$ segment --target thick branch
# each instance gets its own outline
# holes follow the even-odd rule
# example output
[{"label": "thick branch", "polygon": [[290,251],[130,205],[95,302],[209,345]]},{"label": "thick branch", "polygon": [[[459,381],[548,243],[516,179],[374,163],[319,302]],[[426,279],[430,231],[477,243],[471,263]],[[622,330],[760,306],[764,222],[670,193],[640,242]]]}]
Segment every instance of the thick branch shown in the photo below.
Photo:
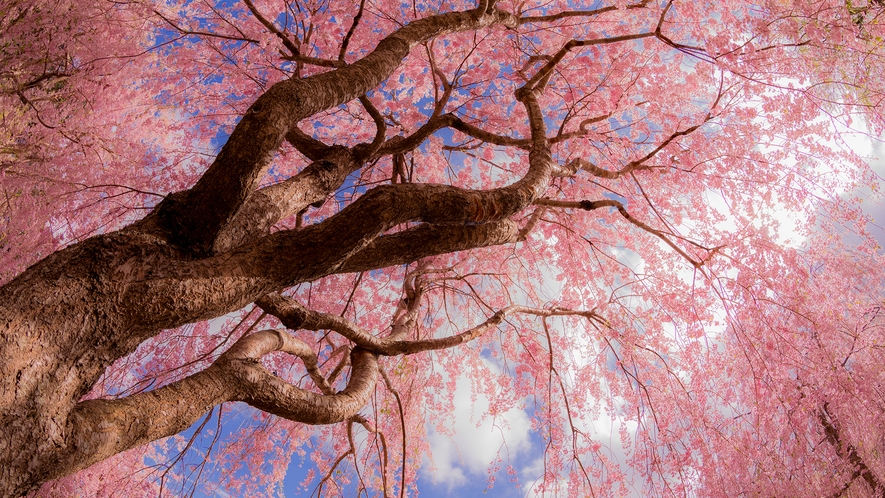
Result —
[{"label": "thick branch", "polygon": [[296,175],[282,182],[260,189],[251,196],[234,218],[219,234],[215,242],[213,250],[220,253],[230,250],[255,237],[266,235],[275,223],[312,205],[320,204],[344,183],[348,175],[360,168],[364,163],[353,150],[338,146],[326,148],[319,159],[306,167]]},{"label": "thick branch", "polygon": [[364,151],[361,155],[366,158],[370,157],[379,150],[383,143],[386,135],[386,125],[383,117],[366,95],[358,97],[361,103],[372,118],[376,128],[376,133],[372,143],[368,145],[368,150]]},{"label": "thick branch", "polygon": [[[127,322],[134,330],[170,328],[198,320],[212,318],[232,309],[237,309],[270,292],[347,269],[353,271],[358,264],[371,264],[371,259],[361,258],[348,266],[348,260],[371,245],[378,236],[396,225],[413,221],[442,224],[472,225],[499,221],[522,210],[545,191],[552,172],[552,164],[548,151],[530,153],[530,168],[525,177],[510,186],[488,191],[477,191],[437,185],[399,184],[376,187],[324,222],[295,231],[278,232],[239,247],[236,251],[196,261],[153,261],[133,270],[131,282],[122,298],[128,311]],[[475,237],[483,232],[454,229],[464,237]],[[386,241],[388,248],[402,242],[398,236]],[[485,233],[499,240],[508,233]],[[402,255],[390,255],[384,263],[389,263]],[[422,249],[415,248],[407,257],[415,257]]]},{"label": "thick branch", "polygon": [[[478,244],[477,236],[486,233],[483,244],[505,239],[511,241],[516,228],[505,219],[526,207],[546,190],[553,168],[541,128],[532,125],[540,144],[530,155],[528,174],[512,185],[486,192],[436,185],[388,185],[373,189],[324,222],[300,230],[278,232],[238,246],[236,250],[200,260],[182,259],[177,251],[141,230],[128,230],[97,237],[53,254],[0,289],[1,309],[7,331],[27,330],[18,343],[23,350],[46,361],[25,363],[21,351],[5,350],[6,358],[20,358],[8,366],[4,406],[16,406],[18,415],[52,413],[43,423],[50,438],[42,445],[66,448],[68,438],[62,429],[73,406],[112,361],[132,351],[139,343],[160,330],[215,317],[244,306],[269,293],[362,264],[392,264],[403,255],[371,256],[372,251],[402,245],[403,237],[459,234],[461,244]],[[66,310],[81,303],[96,312],[84,316],[76,334],[65,335],[61,350],[56,342],[41,339],[62,327],[72,327]],[[454,225],[436,233],[432,228],[380,239],[378,245],[372,245],[382,233],[397,225],[413,221]],[[522,96],[536,121],[539,114],[533,95]],[[35,453],[31,459],[21,458],[15,465],[42,468],[28,461],[47,461]],[[27,488],[39,477],[27,471],[28,483],[16,483]],[[363,255],[347,267],[348,259],[367,249]],[[449,250],[443,244],[423,253]],[[470,227],[475,225],[489,225],[490,232]],[[267,401],[259,398],[249,401],[265,407]],[[421,255],[405,248],[407,258]],[[78,377],[68,378],[70,370],[78,372]]]},{"label": "thick branch", "polygon": [[332,147],[316,139],[305,133],[296,126],[289,130],[285,137],[288,142],[306,157],[312,161],[319,161]]},{"label": "thick branch", "polygon": [[[843,492],[859,477],[864,480],[876,496],[885,497],[885,487],[867,465],[863,458],[859,455],[856,448],[850,443],[846,443],[843,441],[839,430],[833,421],[828,409],[828,404],[824,403],[818,414],[818,419],[823,427],[826,439],[836,449],[840,456],[847,459],[854,468],[854,472],[846,486]],[[841,492],[836,495],[841,496]]]},{"label": "thick branch", "polygon": [[346,388],[337,394],[329,396],[314,394],[291,385],[264,369],[255,359],[268,353],[277,350],[300,356],[314,355],[305,344],[287,333],[278,331],[264,331],[247,337],[218,360],[233,373],[239,383],[236,398],[264,411],[295,421],[313,425],[334,423],[346,420],[354,415],[368,402],[374,389],[378,366],[376,356],[360,348],[351,350],[351,378]]},{"label": "thick branch", "polygon": [[515,222],[507,219],[498,222],[475,225],[440,225],[424,224],[396,233],[379,237],[366,247],[346,260],[339,269],[338,273],[352,273],[411,263],[425,257],[452,253],[464,250],[519,242],[519,229]]},{"label": "thick branch", "polygon": [[[263,410],[294,421],[311,424],[328,424],[343,421],[355,415],[368,401],[373,391],[378,368],[375,356],[358,348],[351,353],[352,372],[350,382],[342,392],[334,394],[316,370],[316,356],[306,344],[283,331],[265,330],[242,338],[206,370],[155,390],[115,400],[92,400],[81,402],[68,418],[69,446],[64,457],[43,470],[46,479],[56,478],[79,470],[118,453],[182,431],[202,417],[212,407],[224,401],[243,401]],[[318,395],[296,387],[271,374],[257,360],[272,351],[282,351],[299,357],[304,361],[308,371],[329,395]]]},{"label": "thick branch", "polygon": [[[503,220],[524,209],[545,192],[552,177],[554,166],[545,132],[544,118],[537,100],[538,90],[522,88],[515,93],[527,110],[532,138],[528,170],[524,177],[509,186],[485,191],[477,191],[442,185],[399,184],[376,187],[324,222],[301,230],[276,233],[241,247],[237,252],[191,262],[169,261],[166,269],[153,264],[143,270],[146,278],[138,278],[128,289],[124,299],[133,313],[128,317],[132,327],[168,328],[219,315],[221,310],[236,309],[270,292],[337,272],[353,256],[367,247],[381,234],[399,224],[416,221],[434,224],[481,224]],[[226,293],[206,293],[213,302],[179,299],[202,286],[216,288],[222,281]]]},{"label": "thick branch", "polygon": [[[278,232],[243,244],[228,252],[200,259],[185,258],[153,233],[158,221],[166,222],[165,231],[196,234],[187,244],[213,243],[222,225],[226,225],[253,188],[263,166],[255,158],[269,161],[275,147],[298,120],[298,112],[317,109],[362,88],[359,76],[383,65],[384,60],[368,65],[368,57],[331,75],[281,83],[261,97],[242,120],[216,162],[191,191],[170,195],[141,226],[89,239],[48,257],[0,289],[5,338],[14,330],[20,340],[4,350],[5,358],[25,358],[22,352],[38,357],[40,361],[9,366],[3,407],[16,406],[16,412],[3,413],[5,419],[40,416],[42,447],[68,448],[70,439],[63,428],[75,404],[110,363],[135,349],[138,344],[161,329],[212,318],[245,305],[272,291],[341,271],[351,257],[370,247],[384,232],[402,223],[419,222],[465,226],[498,223],[523,209],[545,192],[552,175],[553,165],[535,92],[522,92],[519,97],[529,111],[533,142],[527,175],[510,186],[482,192],[441,185],[391,185],[374,188],[324,222],[301,230]],[[270,375],[243,366],[244,372],[274,388],[271,394],[252,393],[245,400],[273,413],[287,414],[288,407],[272,406],[272,398],[297,403],[299,396]],[[411,34],[441,33],[469,26],[475,27],[495,23],[500,16],[477,20],[473,15],[450,14],[415,22]],[[35,452],[31,458],[19,458],[13,462],[23,481],[12,485],[25,490],[40,478],[24,468],[41,468],[48,459]],[[400,33],[381,44],[375,52],[405,56],[409,45]],[[40,340],[62,328],[69,332],[58,342]],[[90,310],[72,322],[69,310],[80,305]],[[28,426],[15,426],[16,435],[27,441]],[[399,59],[387,64],[395,69]],[[399,242],[398,236],[385,242]]]},{"label": "thick branch", "polygon": [[290,79],[275,84],[256,100],[238,124],[214,162],[193,188],[181,195],[169,197],[154,211],[168,231],[173,242],[198,254],[211,253],[214,241],[221,229],[233,218],[256,188],[283,139],[300,120],[363,95],[386,79],[400,64],[414,45],[448,33],[479,29],[499,22],[515,27],[516,17],[499,11],[479,16],[469,12],[457,12],[438,15],[412,22],[382,40],[373,52],[362,59],[344,67],[303,79]]}]

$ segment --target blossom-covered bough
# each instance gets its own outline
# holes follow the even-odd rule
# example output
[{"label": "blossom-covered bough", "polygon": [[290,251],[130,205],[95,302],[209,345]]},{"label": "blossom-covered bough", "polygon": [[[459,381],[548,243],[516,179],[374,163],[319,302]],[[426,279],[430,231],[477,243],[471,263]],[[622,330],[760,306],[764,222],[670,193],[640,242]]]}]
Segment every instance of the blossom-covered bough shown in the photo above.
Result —
[{"label": "blossom-covered bough", "polygon": [[[244,402],[278,421],[247,463],[223,451],[217,462],[260,475],[271,461],[265,486],[312,435],[318,494],[348,486],[404,496],[429,452],[426,431],[448,419],[456,380],[465,375],[491,401],[490,418],[526,409],[540,437],[540,474],[518,477],[537,490],[575,494],[718,495],[885,494],[881,345],[885,339],[876,308],[882,286],[879,256],[853,197],[862,185],[877,185],[860,157],[844,148],[853,119],[874,134],[882,132],[882,5],[716,2],[476,2],[295,2],[283,5],[246,0],[242,4],[203,2],[5,5],[2,83],[0,162],[4,193],[0,303],[0,424],[0,494],[21,496],[56,478],[43,491],[124,485],[108,462],[130,461],[120,472],[136,475],[162,452],[143,445],[183,432],[226,402]],[[593,433],[601,417],[622,428],[616,442]],[[847,224],[862,239],[858,249],[841,240],[836,228]],[[149,473],[138,485],[163,489],[168,478]],[[220,324],[239,309],[241,321]]]}]

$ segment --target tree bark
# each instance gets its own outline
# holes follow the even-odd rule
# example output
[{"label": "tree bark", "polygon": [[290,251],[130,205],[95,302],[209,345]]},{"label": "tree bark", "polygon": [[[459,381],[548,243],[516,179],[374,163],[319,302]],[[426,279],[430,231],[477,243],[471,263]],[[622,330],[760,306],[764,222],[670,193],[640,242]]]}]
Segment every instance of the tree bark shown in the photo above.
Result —
[{"label": "tree bark", "polygon": [[[376,187],[324,222],[303,229],[268,234],[270,227],[282,218],[330,194],[367,159],[359,150],[328,147],[298,133],[296,123],[303,118],[358,97],[383,81],[396,69],[413,45],[446,33],[484,28],[495,24],[516,27],[515,16],[486,7],[475,11],[443,14],[415,21],[383,40],[371,54],[351,65],[302,80],[289,80],[274,85],[251,106],[216,159],[192,189],[168,196],[149,216],[125,229],[92,238],[52,254],[0,288],[0,444],[0,496],[25,494],[45,481],[73,472],[125,449],[179,432],[216,404],[229,400],[245,401],[265,411],[307,423],[330,423],[356,414],[374,383],[373,355],[359,348],[354,349],[352,383],[342,393],[326,396],[300,391],[230,352],[206,370],[174,384],[123,399],[80,402],[107,367],[162,330],[217,317],[293,285],[341,272],[360,271],[410,262],[425,256],[515,241],[520,235],[510,218],[543,194],[554,170],[533,90],[520,96],[529,111],[533,133],[528,174],[510,186],[485,192],[447,186],[402,184]],[[285,183],[256,191],[275,151],[286,137],[311,156],[315,163]],[[392,234],[383,234],[396,225],[416,222],[420,225]],[[274,348],[285,350],[292,345],[281,335]],[[249,359],[273,349],[259,347]]]}]

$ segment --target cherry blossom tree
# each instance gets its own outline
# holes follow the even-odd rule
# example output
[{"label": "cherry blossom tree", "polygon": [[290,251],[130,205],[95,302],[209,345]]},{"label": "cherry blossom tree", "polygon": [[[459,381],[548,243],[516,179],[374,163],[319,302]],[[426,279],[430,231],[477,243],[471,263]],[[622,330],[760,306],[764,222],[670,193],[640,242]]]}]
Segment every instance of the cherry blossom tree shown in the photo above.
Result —
[{"label": "cherry blossom tree", "polygon": [[[535,473],[509,465],[506,448],[489,465],[489,486],[504,475],[535,493],[551,495],[882,496],[885,492],[885,390],[882,256],[861,206],[862,193],[876,193],[879,180],[854,148],[857,136],[879,137],[885,130],[884,9],[881,1],[508,1],[331,1],[3,2],[0,6],[0,216],[0,427],[0,487],[2,495],[186,491],[207,468],[227,468],[222,487],[260,495],[279,483],[293,454],[311,459],[304,486],[319,495],[361,490],[385,496],[415,494],[420,469],[434,467],[430,435],[447,433],[459,382],[489,403],[479,418],[506,425],[508,413],[523,413],[538,441]],[[176,466],[201,436],[210,435],[202,461],[186,473]]]}]

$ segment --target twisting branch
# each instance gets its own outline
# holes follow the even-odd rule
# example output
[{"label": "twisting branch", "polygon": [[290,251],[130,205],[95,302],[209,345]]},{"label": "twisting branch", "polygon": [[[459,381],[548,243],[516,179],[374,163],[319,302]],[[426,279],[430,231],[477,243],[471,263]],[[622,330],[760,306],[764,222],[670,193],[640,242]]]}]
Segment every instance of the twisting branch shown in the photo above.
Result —
[{"label": "twisting branch", "polygon": [[[566,11],[548,15],[540,16],[532,16],[520,17],[519,21],[520,25],[532,23],[546,23],[573,17],[589,17],[596,16],[608,12],[618,10],[618,6],[610,6],[588,11]],[[626,6],[626,9],[635,9],[642,8],[648,5],[649,0],[644,0],[638,3]]]},{"label": "twisting branch", "polygon": [[345,62],[345,58],[348,46],[353,35],[362,17],[364,10],[365,0],[361,0],[357,14],[356,14],[350,27],[343,40],[338,56],[338,61]]},{"label": "twisting branch", "polygon": [[[654,235],[663,241],[696,268],[699,268],[705,264],[706,260],[697,261],[680,248],[673,242],[669,238],[665,233],[650,226],[635,218],[628,212],[620,201],[609,199],[594,201],[585,200],[579,201],[566,201],[543,198],[535,201],[536,205],[543,206],[576,209],[580,209],[589,211],[606,207],[612,207],[616,208],[620,215],[625,219],[636,226]],[[710,251],[714,252],[721,248],[715,248]]]},{"label": "twisting branch", "polygon": [[[308,374],[316,385],[324,395],[333,395],[334,391],[330,384],[320,371],[316,355],[307,344],[301,341],[291,341],[294,346],[290,349],[280,349],[283,351],[298,357],[303,363]],[[286,331],[276,331],[279,336],[289,338],[291,337]]]},{"label": "twisting branch", "polygon": [[524,241],[528,236],[540,220],[546,210],[546,206],[540,206],[533,212],[529,218],[529,220],[524,227],[520,229],[518,237],[520,241]]},{"label": "twisting branch", "polygon": [[669,0],[662,12],[657,26],[654,33],[656,37],[664,43],[682,52],[708,62],[715,62],[715,57],[711,57],[704,48],[687,45],[675,42],[671,39],[662,33],[662,28],[665,17],[672,5],[674,0]]},{"label": "twisting branch", "polygon": [[297,57],[301,56],[299,44],[297,44],[284,34],[270,21],[263,16],[251,0],[242,0],[246,5],[255,18],[271,32],[279,38],[287,49],[288,49],[293,57]]},{"label": "twisting branch", "polygon": [[285,327],[295,330],[301,329],[308,330],[321,330],[325,329],[334,331],[362,347],[369,346],[370,350],[383,352],[385,344],[384,340],[373,335],[353,322],[341,316],[316,311],[308,309],[292,298],[282,296],[278,294],[269,294],[255,303],[268,313],[278,318]]},{"label": "twisting branch", "polygon": [[306,157],[312,161],[317,161],[321,159],[331,150],[330,146],[312,137],[296,126],[290,129],[286,135],[285,138],[293,147]]},{"label": "twisting branch", "polygon": [[165,198],[150,215],[165,229],[167,239],[175,245],[196,255],[214,254],[214,241],[218,234],[232,219],[258,187],[284,137],[302,119],[359,97],[377,86],[398,68],[413,46],[427,41],[441,34],[479,29],[497,24],[516,27],[516,16],[500,11],[493,12],[478,16],[470,12],[450,12],[416,20],[383,38],[371,53],[353,63],[340,68],[301,79],[287,79],[274,84],[253,103],[236,126],[215,160],[191,189]]},{"label": "twisting branch", "polygon": [[[563,166],[557,171],[556,175],[561,176],[569,176],[573,175],[580,170],[584,170],[597,177],[609,179],[616,179],[638,170],[650,169],[651,167],[645,165],[644,163],[655,156],[662,150],[679,137],[686,136],[699,129],[704,124],[702,123],[673,133],[656,147],[651,151],[641,158],[632,161],[619,170],[615,171],[607,170],[596,165],[589,161],[579,158],[574,159]],[[708,114],[705,119],[704,123],[710,120],[713,114]]]},{"label": "twisting branch", "polygon": [[[350,261],[368,249],[382,247],[384,242],[403,242],[403,238],[384,239],[384,233],[402,223],[423,222],[431,228],[406,232],[406,237],[437,235],[459,224],[462,248],[477,247],[478,226],[504,236],[514,236],[517,231],[510,218],[545,193],[554,169],[536,88],[517,93],[529,116],[532,139],[528,173],[508,186],[486,190],[474,190],[442,185],[385,185],[372,189],[326,220],[298,231],[280,231],[245,242],[235,232],[220,246],[221,235],[256,196],[257,187],[282,141],[302,118],[364,94],[395,70],[414,45],[443,33],[477,29],[498,23],[512,25],[513,17],[496,11],[476,19],[469,14],[455,12],[417,20],[381,41],[373,53],[341,69],[297,80],[287,79],[272,86],[244,114],[217,158],[192,189],[167,196],[150,216],[113,240],[140,233],[160,234],[178,246],[153,253],[134,241],[117,252],[106,251],[96,256],[107,275],[118,270],[121,254],[127,255],[126,288],[102,289],[89,295],[97,305],[126,302],[125,311],[119,306],[78,337],[93,337],[96,348],[109,348],[107,355],[89,361],[92,372],[159,330],[205,319],[254,301],[267,293],[344,270]],[[64,407],[65,446],[57,458],[34,474],[47,479],[73,472],[126,449],[182,431],[213,406],[225,401],[242,401],[268,413],[307,424],[333,423],[351,418],[372,396],[377,375],[377,356],[360,346],[350,352],[351,376],[346,388],[335,395],[320,395],[289,384],[266,370],[258,360],[274,350],[306,357],[309,370],[315,362],[309,347],[282,331],[263,331],[243,338],[204,371],[155,390],[116,400],[91,400],[80,403],[71,411]],[[340,151],[343,156],[352,156],[352,150],[332,146],[323,158],[311,165],[314,169],[341,172],[328,155]],[[106,346],[105,333],[114,327],[127,331],[121,345]],[[109,239],[94,239],[63,254],[87,254]],[[279,211],[258,209],[262,220],[278,216]],[[368,264],[388,263],[402,254],[376,259]],[[316,370],[311,374],[323,390],[329,390]],[[472,332],[474,336],[498,323],[493,321]],[[323,192],[323,176],[317,172],[317,192]],[[75,381],[86,387],[91,383],[87,374]],[[419,248],[418,254],[440,250],[442,241],[435,248]],[[463,342],[469,337],[462,333],[452,344]],[[432,341],[417,348],[440,347]],[[298,136],[309,148],[317,144]],[[434,231],[433,224],[444,224],[443,231]],[[225,290],[219,293],[218,282],[224,282]],[[193,256],[182,258],[179,249]],[[80,387],[64,387],[74,393]],[[261,196],[274,192],[271,186]],[[502,320],[507,311],[495,315]]]},{"label": "twisting branch", "polygon": [[383,117],[368,97],[367,94],[359,97],[360,102],[372,118],[376,127],[376,133],[373,140],[366,151],[360,151],[360,157],[365,160],[373,155],[380,149],[384,142],[386,134],[386,125]]},{"label": "twisting branch", "polygon": [[532,88],[536,86],[543,87],[543,83],[551,76],[555,68],[570,51],[574,48],[617,43],[627,41],[653,37],[656,35],[653,31],[648,33],[643,33],[585,40],[570,40],[554,55],[548,61],[535,75],[526,82],[526,86]]},{"label": "twisting branch", "polygon": [[[552,176],[554,165],[544,132],[543,116],[534,93],[519,95],[528,110],[533,143],[529,156],[529,168],[524,176],[510,185],[488,190],[473,190],[444,185],[422,184],[381,185],[369,191],[323,222],[295,231],[289,230],[276,232],[243,245],[239,250],[203,259],[194,265],[181,265],[171,262],[160,269],[151,263],[152,277],[133,282],[127,289],[125,298],[141,304],[126,319],[145,327],[149,324],[169,328],[188,321],[197,313],[206,313],[212,303],[176,299],[180,292],[194,292],[201,286],[214,286],[217,278],[225,278],[230,288],[238,288],[238,298],[247,303],[273,291],[342,271],[349,260],[367,248],[387,231],[401,223],[459,224],[463,226],[493,224],[495,230],[506,227],[506,223],[498,224],[523,210],[546,191]],[[210,297],[221,306],[231,306],[225,295],[215,294]],[[478,232],[464,231],[461,235],[473,236]]]},{"label": "twisting branch", "polygon": [[[151,441],[180,432],[195,422],[214,406],[226,401],[242,401],[267,412],[298,422],[310,424],[328,424],[343,421],[355,415],[369,400],[374,390],[378,368],[376,355],[357,347],[351,353],[352,374],[347,387],[336,395],[318,371],[315,354],[306,344],[285,331],[265,330],[241,338],[205,370],[157,389],[113,400],[97,399],[79,402],[68,418],[72,443],[65,454],[44,472],[49,476],[61,476],[86,467],[115,454]],[[274,351],[281,351],[301,358],[312,378],[326,395],[315,394],[287,383],[269,372],[261,364],[259,358]]]},{"label": "twisting branch", "polygon": [[541,317],[562,316],[580,316],[601,323],[602,319],[592,310],[586,311],[557,308],[545,309],[514,305],[506,307],[497,312],[481,324],[458,334],[442,338],[420,339],[381,338],[372,334],[353,322],[336,315],[310,310],[291,298],[272,294],[260,299],[257,304],[268,313],[278,317],[284,325],[290,328],[299,328],[309,330],[319,330],[324,329],[333,330],[367,351],[383,356],[409,355],[427,351],[446,349],[472,341],[500,324],[509,316],[515,314],[527,314]]},{"label": "twisting branch", "polygon": [[583,136],[590,132],[586,127],[609,118],[615,113],[610,112],[609,113],[591,118],[588,118],[581,121],[577,130],[571,132],[558,134],[550,140],[551,144],[557,143],[577,137]]}]

